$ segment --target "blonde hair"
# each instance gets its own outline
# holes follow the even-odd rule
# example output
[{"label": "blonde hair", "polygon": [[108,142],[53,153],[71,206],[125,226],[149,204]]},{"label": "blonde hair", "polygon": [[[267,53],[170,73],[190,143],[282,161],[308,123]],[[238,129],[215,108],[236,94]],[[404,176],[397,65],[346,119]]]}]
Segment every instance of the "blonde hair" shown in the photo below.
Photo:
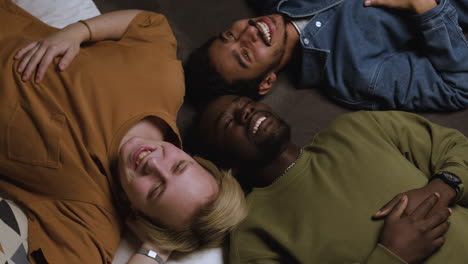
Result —
[{"label": "blonde hair", "polygon": [[175,230],[159,226],[146,217],[141,215],[136,216],[137,225],[147,234],[149,239],[163,249],[178,252],[189,252],[201,248],[217,247],[224,241],[226,237],[247,215],[247,207],[244,194],[239,184],[232,175],[230,171],[221,171],[211,162],[200,157],[193,158],[212,175],[217,180],[219,187],[218,197],[211,203],[199,210],[192,219],[191,226],[184,228]]}]

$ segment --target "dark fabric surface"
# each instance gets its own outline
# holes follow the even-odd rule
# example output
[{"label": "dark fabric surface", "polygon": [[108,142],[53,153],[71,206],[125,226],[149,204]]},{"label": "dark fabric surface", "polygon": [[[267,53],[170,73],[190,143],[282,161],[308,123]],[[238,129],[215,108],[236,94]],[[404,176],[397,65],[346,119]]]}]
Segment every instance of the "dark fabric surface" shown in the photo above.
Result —
[{"label": "dark fabric surface", "polygon": [[[219,33],[237,19],[255,16],[254,11],[249,8],[246,0],[206,0],[202,1],[180,0],[140,0],[136,1],[126,0],[94,0],[101,12],[132,8],[149,10],[165,14],[170,22],[179,44],[178,55],[182,60],[186,59],[190,51],[202,44],[207,39],[211,36]],[[320,94],[319,89],[297,89],[288,78],[286,74],[282,74],[272,92],[261,100],[268,104],[293,127],[293,141],[302,145],[318,131],[326,126],[338,115],[352,111],[339,106]],[[432,121],[445,126],[455,128],[468,135],[468,110],[458,112],[448,113],[420,113]],[[192,119],[194,112],[191,107],[185,105],[181,110],[178,120],[178,124],[183,134],[188,132],[187,128]]]}]

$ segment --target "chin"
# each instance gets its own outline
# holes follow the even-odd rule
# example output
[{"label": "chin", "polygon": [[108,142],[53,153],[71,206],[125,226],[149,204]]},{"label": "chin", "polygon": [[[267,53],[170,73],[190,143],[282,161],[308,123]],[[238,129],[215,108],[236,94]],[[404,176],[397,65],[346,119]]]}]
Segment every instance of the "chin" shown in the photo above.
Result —
[{"label": "chin", "polygon": [[275,133],[272,133],[270,137],[269,137],[263,141],[258,143],[258,147],[263,155],[265,159],[274,159],[283,152],[286,147],[290,142],[291,134],[291,130],[289,126],[281,119],[277,119],[279,123],[278,129],[275,130]]}]

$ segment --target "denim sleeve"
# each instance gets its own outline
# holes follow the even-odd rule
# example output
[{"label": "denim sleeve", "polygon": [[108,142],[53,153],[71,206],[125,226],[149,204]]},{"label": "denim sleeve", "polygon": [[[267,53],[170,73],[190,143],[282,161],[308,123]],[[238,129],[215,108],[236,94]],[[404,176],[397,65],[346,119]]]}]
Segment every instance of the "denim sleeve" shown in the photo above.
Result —
[{"label": "denim sleeve", "polygon": [[413,49],[394,54],[385,60],[373,81],[376,97],[382,100],[384,108],[394,108],[411,111],[416,110],[431,111],[456,110],[468,108],[468,43],[458,23],[457,10],[446,0],[441,0],[438,6],[422,14],[414,16],[414,20],[422,36],[425,45],[421,47],[417,51]]},{"label": "denim sleeve", "polygon": [[458,20],[459,24],[463,29],[466,33],[468,29],[468,0],[452,0],[451,3],[451,5],[455,8],[458,15]]}]

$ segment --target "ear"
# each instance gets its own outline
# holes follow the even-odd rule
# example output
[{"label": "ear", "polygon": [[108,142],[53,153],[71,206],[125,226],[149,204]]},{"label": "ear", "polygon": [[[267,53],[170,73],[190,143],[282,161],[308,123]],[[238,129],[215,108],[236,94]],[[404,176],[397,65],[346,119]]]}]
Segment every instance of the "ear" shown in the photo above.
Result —
[{"label": "ear", "polygon": [[277,76],[275,72],[271,72],[263,79],[259,86],[258,92],[260,95],[264,95],[268,93],[273,86],[277,79]]}]

